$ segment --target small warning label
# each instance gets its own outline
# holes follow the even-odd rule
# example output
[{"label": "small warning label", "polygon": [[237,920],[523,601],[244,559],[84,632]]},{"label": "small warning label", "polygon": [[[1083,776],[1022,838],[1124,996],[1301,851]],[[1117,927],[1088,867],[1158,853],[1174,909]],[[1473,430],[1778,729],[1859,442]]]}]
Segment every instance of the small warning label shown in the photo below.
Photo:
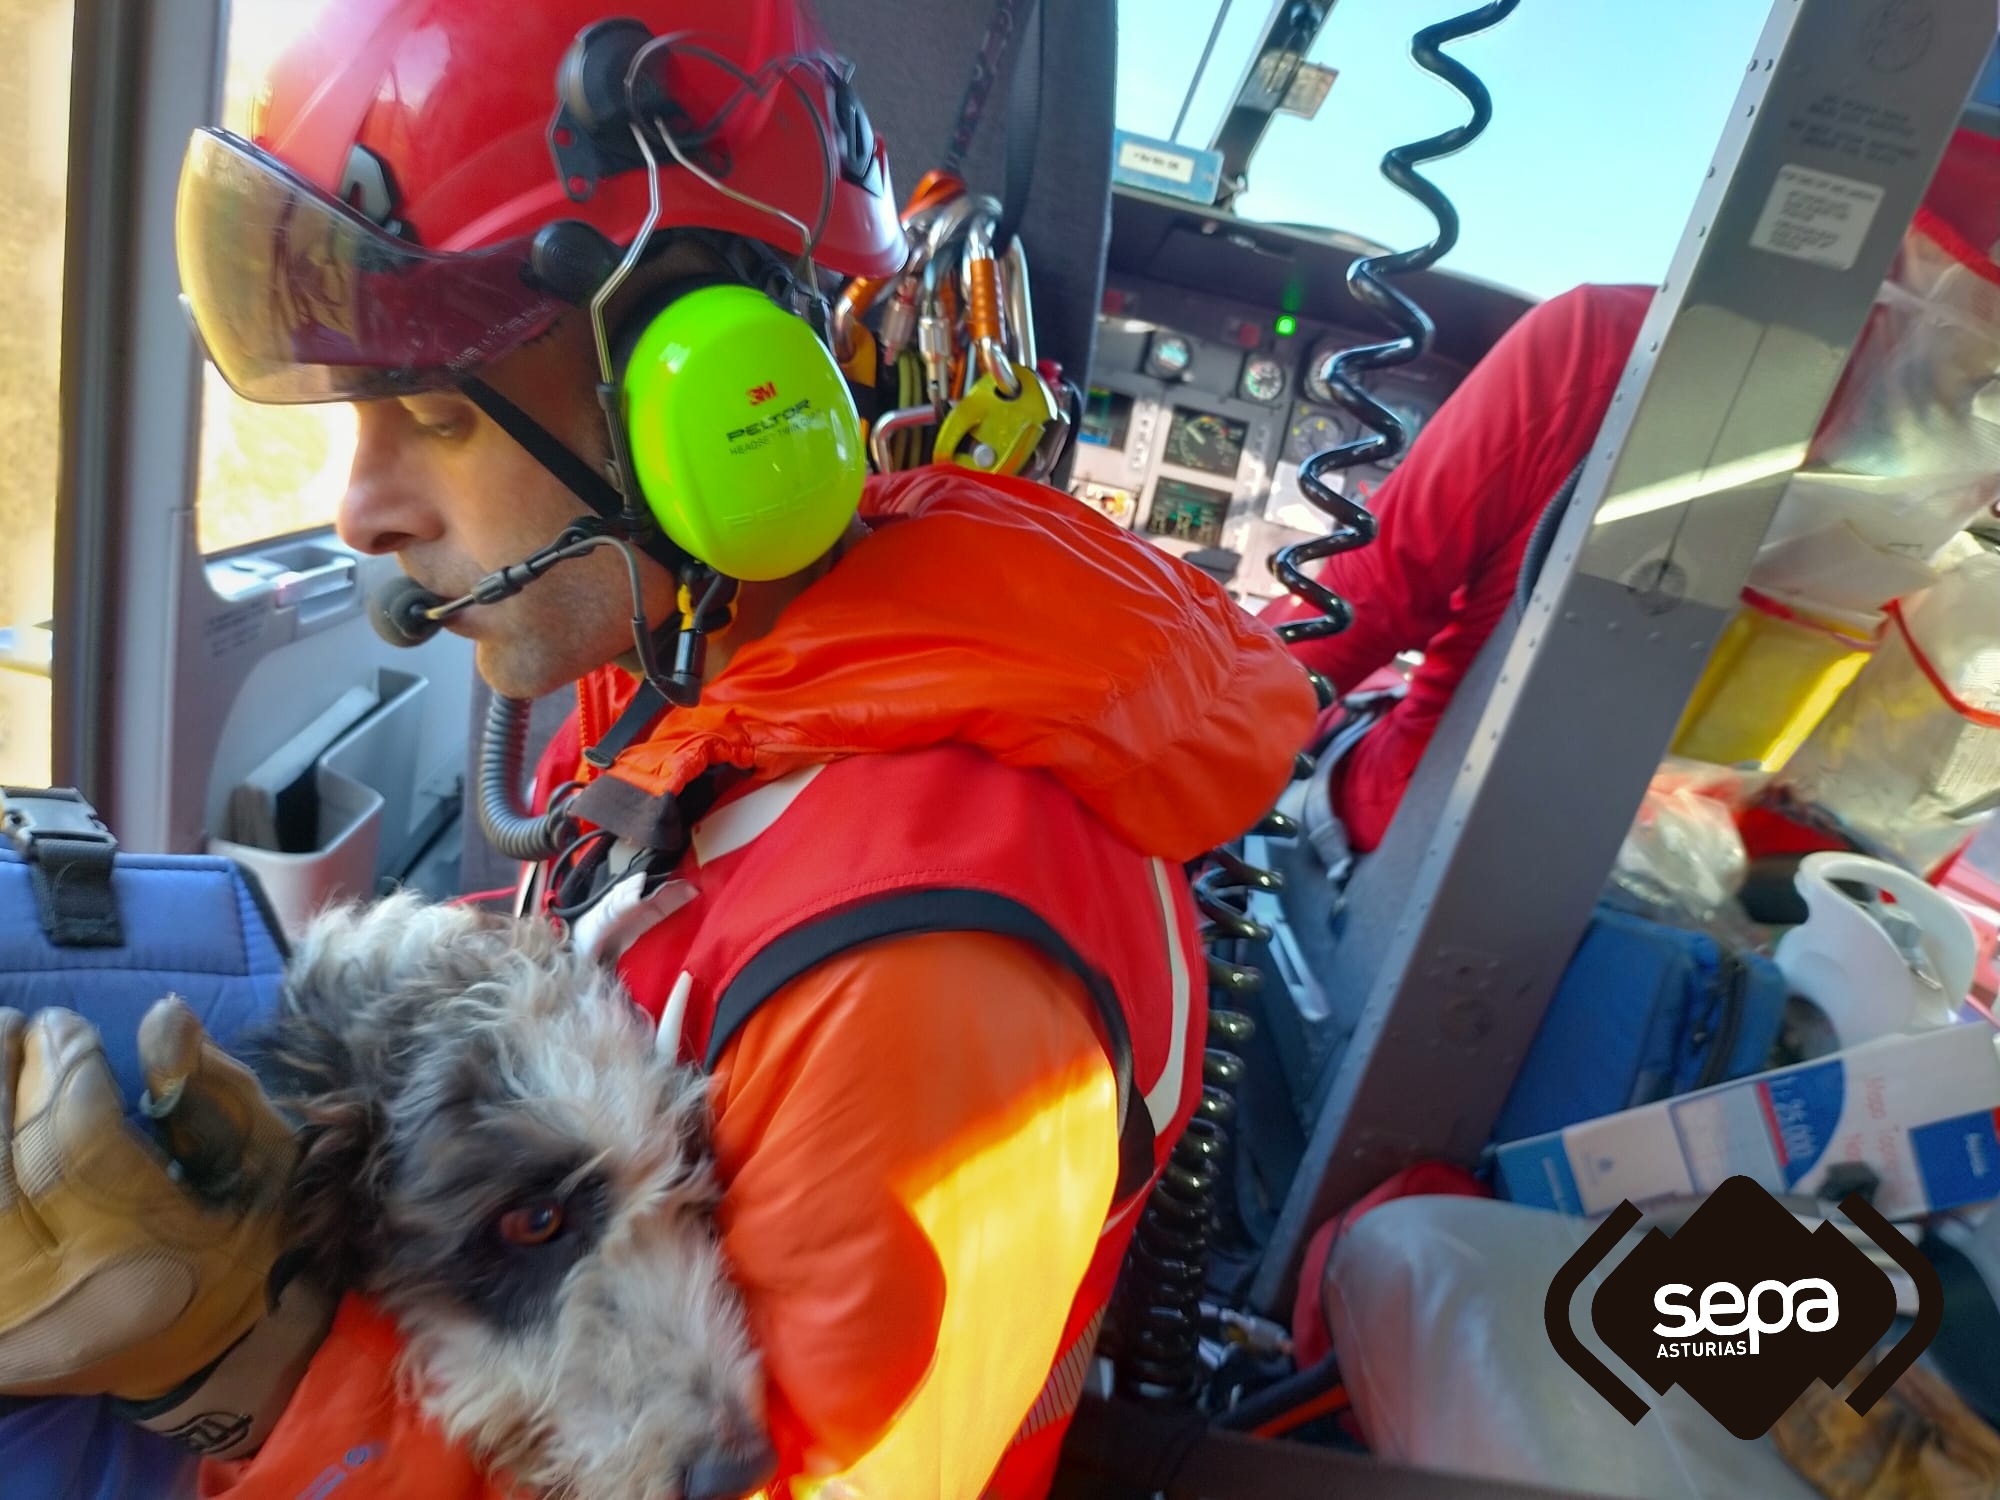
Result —
[{"label": "small warning label", "polygon": [[1196,169],[1196,162],[1188,156],[1127,140],[1120,146],[1119,165],[1131,170],[1185,184],[1193,183]]},{"label": "small warning label", "polygon": [[1844,271],[1853,267],[1883,198],[1883,189],[1871,183],[1788,165],[1780,168],[1777,180],[1749,243],[1755,248]]}]

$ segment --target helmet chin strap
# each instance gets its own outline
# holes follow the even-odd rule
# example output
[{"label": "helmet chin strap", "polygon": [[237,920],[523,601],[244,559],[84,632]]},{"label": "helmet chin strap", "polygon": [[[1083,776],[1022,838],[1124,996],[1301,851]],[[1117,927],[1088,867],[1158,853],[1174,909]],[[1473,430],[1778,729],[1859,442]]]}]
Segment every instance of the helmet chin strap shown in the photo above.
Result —
[{"label": "helmet chin strap", "polygon": [[[599,402],[603,407],[619,483],[607,479],[535,419],[476,375],[460,382],[464,395],[602,521],[605,540],[640,552],[667,569],[678,583],[671,668],[662,673],[656,661],[667,627],[655,633],[646,620],[636,563],[632,563],[633,633],[646,684],[669,705],[690,706],[699,701],[705,669],[706,637],[732,621],[740,585],[676,545],[638,504],[637,484],[618,411],[606,310],[611,297],[655,244],[652,231],[659,218],[658,175],[644,131],[634,128],[634,137],[648,164],[652,199],[648,219],[615,273],[597,291],[589,304],[600,364]],[[790,266],[763,244],[691,230],[680,235],[709,249],[727,278],[758,288],[804,319],[826,340],[830,313],[811,278],[809,260]]]},{"label": "helmet chin strap", "polygon": [[[628,551],[635,549],[670,571],[677,583],[677,610],[672,624],[655,631],[645,616],[642,582],[636,563],[629,558],[634,643],[646,683],[662,701],[660,706],[690,706],[698,702],[705,670],[706,636],[731,621],[738,585],[685,552],[655,526],[634,535],[633,516],[620,491],[540,423],[477,376],[461,382],[465,396],[602,521],[598,545],[615,544]],[[662,671],[656,647],[671,628],[674,634],[672,664]],[[575,551],[590,550],[586,542]]]},{"label": "helmet chin strap", "polygon": [[643,552],[679,578],[690,569],[702,566],[655,527],[634,535],[624,497],[617,487],[520,407],[478,377],[468,377],[460,386],[469,400],[615,532],[622,534]]}]

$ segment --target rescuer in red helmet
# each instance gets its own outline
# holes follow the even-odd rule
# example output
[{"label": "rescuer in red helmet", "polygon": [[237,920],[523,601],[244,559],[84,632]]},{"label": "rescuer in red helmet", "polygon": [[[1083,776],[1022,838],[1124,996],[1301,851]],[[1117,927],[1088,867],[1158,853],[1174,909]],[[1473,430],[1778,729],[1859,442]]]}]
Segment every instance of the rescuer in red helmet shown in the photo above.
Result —
[{"label": "rescuer in red helmet", "polygon": [[[1181,865],[1257,821],[1280,797],[1315,713],[1308,677],[1211,582],[1051,490],[947,466],[867,479],[855,409],[824,342],[829,278],[895,274],[905,255],[884,150],[802,0],[636,0],[621,19],[584,0],[495,8],[465,0],[340,0],[262,79],[251,138],[197,131],[183,173],[177,238],[184,286],[206,353],[237,392],[257,402],[356,402],[359,442],[337,527],[361,551],[393,554],[421,589],[389,611],[416,635],[439,621],[475,641],[480,672],[507,701],[578,684],[579,713],[545,760],[537,793],[558,818],[515,817],[525,850],[555,826],[574,836],[532,872],[526,892],[619,974],[683,1057],[710,1067],[724,1247],[766,1366],[772,1464],[736,1468],[771,1491],[927,1498],[1044,1494],[1139,1204],[1199,1097],[1206,1009],[1202,958]],[[479,1473],[397,1390],[395,1327],[353,1296],[327,1319],[260,1317],[265,1270],[154,1242],[138,1218],[69,1252],[110,1364],[26,1372],[7,1388],[112,1396],[159,1431],[222,1407],[203,1492],[236,1500],[500,1495],[506,1476]],[[168,1257],[195,1289],[184,1314],[119,1343],[134,1310],[91,1271],[111,1255]]]}]

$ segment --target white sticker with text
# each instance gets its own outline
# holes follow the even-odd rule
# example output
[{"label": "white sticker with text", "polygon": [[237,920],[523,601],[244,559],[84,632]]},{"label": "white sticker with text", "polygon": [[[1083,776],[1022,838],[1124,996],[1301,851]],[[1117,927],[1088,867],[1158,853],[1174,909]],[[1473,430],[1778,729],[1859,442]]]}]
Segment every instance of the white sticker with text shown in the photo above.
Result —
[{"label": "white sticker with text", "polygon": [[1776,182],[1751,239],[1752,247],[1844,271],[1853,267],[1885,193],[1876,184],[1788,165],[1781,167]]},{"label": "white sticker with text", "polygon": [[1128,141],[1121,145],[1119,164],[1124,168],[1171,180],[1183,184],[1192,184],[1197,164],[1189,157]]}]

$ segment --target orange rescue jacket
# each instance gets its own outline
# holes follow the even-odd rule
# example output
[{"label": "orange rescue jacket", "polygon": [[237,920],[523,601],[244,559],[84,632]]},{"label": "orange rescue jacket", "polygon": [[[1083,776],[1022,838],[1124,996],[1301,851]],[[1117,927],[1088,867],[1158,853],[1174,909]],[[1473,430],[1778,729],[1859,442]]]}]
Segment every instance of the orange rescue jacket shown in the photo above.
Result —
[{"label": "orange rescue jacket", "polygon": [[[1073,971],[1013,936],[951,931],[903,936],[841,952],[785,985],[736,1031],[715,1062],[714,1110],[724,1241],[770,1373],[772,1424],[791,1493],[920,1497],[1032,1496],[1045,1492],[1066,1409],[1024,1456],[1015,1438],[1067,1380],[1059,1369],[1120,1168],[1116,1092],[1093,999]],[[637,797],[673,793],[713,764],[737,765],[760,784],[856,755],[958,745],[1057,784],[1120,842],[1157,861],[1182,862],[1239,833],[1274,805],[1315,716],[1311,687],[1279,643],[1211,582],[1066,497],[1039,486],[938,468],[871,481],[861,511],[871,531],[708,685],[700,706],[671,713],[606,772]],[[362,1299],[350,1298],[279,1427],[256,1458],[206,1471],[206,1494],[241,1500],[286,1500],[338,1476],[340,1500],[442,1500],[503,1495],[394,1393],[395,1331]],[[566,778],[632,695],[631,681],[608,669],[580,684],[580,714],[544,774]],[[666,996],[637,997],[658,1016]]]}]

